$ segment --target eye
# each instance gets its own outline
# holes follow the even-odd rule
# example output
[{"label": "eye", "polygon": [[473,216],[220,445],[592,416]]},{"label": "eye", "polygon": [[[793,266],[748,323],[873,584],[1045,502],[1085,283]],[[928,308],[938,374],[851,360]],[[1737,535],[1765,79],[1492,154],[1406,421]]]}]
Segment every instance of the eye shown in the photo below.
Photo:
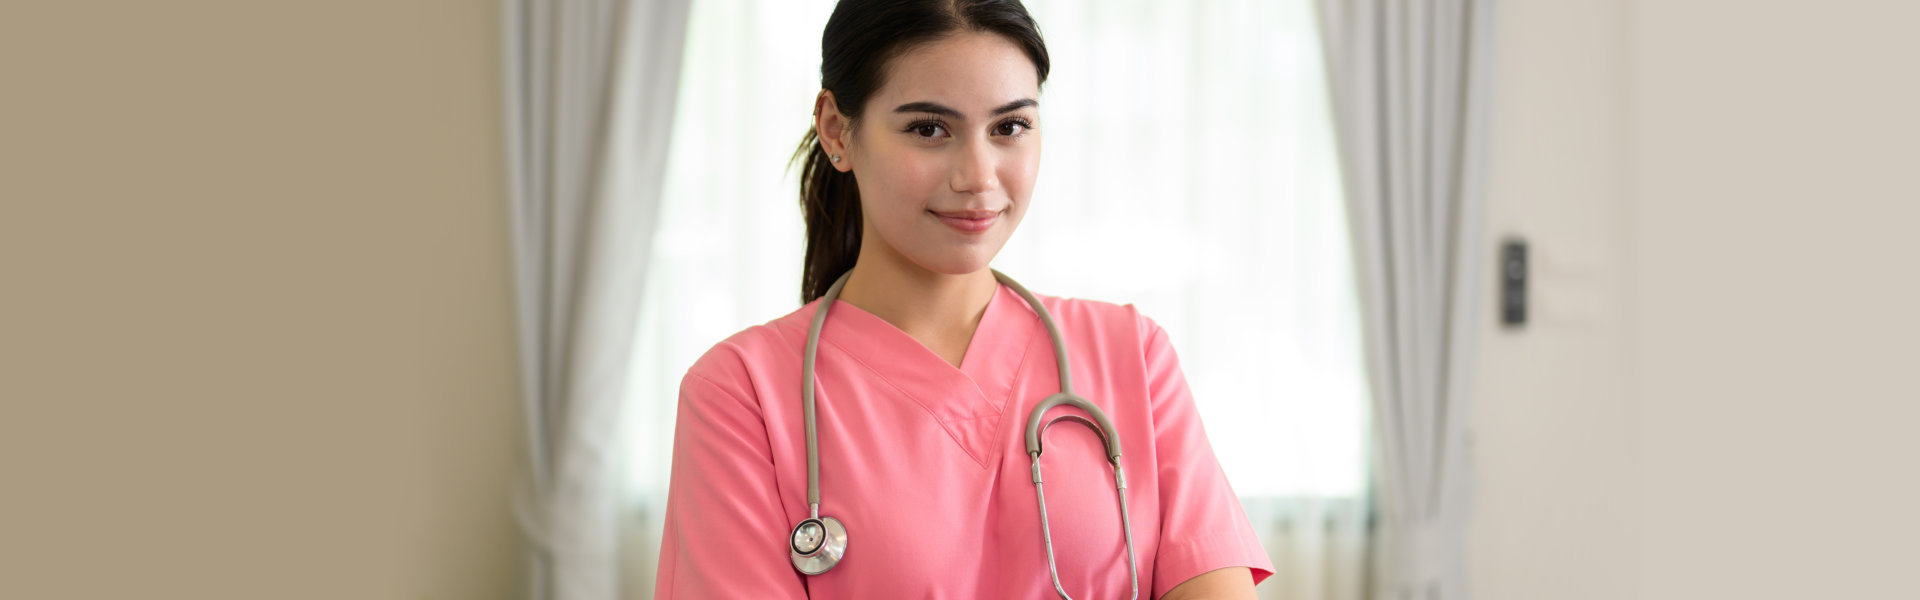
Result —
[{"label": "eye", "polygon": [[1017,118],[1004,121],[995,127],[994,133],[1005,136],[1018,136],[1023,135],[1032,129],[1031,123],[1025,119],[1021,118]]},{"label": "eye", "polygon": [[918,121],[907,126],[905,132],[913,134],[918,137],[929,140],[947,136],[947,131],[944,125],[936,121]]}]

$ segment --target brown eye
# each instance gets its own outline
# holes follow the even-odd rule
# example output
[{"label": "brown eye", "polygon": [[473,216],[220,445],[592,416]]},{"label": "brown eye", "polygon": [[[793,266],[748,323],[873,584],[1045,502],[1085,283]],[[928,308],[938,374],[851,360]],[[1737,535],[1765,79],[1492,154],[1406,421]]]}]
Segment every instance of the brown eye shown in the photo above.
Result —
[{"label": "brown eye", "polygon": [[1031,129],[1031,125],[1027,121],[1017,119],[1004,122],[995,128],[995,132],[1000,135],[1007,136],[1014,136],[1022,134]]},{"label": "brown eye", "polygon": [[922,121],[908,126],[906,131],[922,138],[929,139],[944,137],[945,133],[945,128],[938,123]]}]

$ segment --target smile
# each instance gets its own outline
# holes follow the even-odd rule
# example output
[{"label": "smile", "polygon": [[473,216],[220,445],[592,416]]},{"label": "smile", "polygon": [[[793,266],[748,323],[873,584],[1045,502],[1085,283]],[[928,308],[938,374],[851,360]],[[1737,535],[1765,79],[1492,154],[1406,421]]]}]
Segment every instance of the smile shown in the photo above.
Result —
[{"label": "smile", "polygon": [[999,212],[986,210],[970,211],[957,211],[943,213],[929,210],[928,213],[934,215],[945,224],[964,233],[976,234],[988,231],[997,221],[999,217]]}]

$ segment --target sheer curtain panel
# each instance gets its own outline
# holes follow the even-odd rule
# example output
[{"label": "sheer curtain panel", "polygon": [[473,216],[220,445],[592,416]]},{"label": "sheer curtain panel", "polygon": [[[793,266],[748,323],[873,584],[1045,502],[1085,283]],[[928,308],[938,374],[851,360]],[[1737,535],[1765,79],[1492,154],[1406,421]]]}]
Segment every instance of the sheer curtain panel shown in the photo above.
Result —
[{"label": "sheer curtain panel", "polygon": [[1488,0],[1318,0],[1352,230],[1366,357],[1379,436],[1382,522],[1377,567],[1378,597],[1387,600],[1462,600],[1466,594],[1466,539],[1471,483],[1467,360],[1482,307],[1477,300],[1488,252],[1479,246],[1484,222],[1483,184],[1490,8]]},{"label": "sheer curtain panel", "polygon": [[617,597],[621,562],[616,535],[623,459],[619,416],[625,397],[634,329],[660,197],[666,138],[673,114],[687,6],[685,0],[504,0],[501,4],[507,165],[523,401],[527,426],[528,478],[511,501],[529,548],[526,597],[538,600],[610,600]]}]

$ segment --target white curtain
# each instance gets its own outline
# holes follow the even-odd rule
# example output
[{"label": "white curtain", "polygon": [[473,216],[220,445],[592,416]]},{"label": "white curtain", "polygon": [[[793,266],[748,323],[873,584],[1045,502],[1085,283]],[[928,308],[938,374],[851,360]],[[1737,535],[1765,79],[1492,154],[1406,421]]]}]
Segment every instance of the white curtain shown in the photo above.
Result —
[{"label": "white curtain", "polygon": [[[1281,572],[1259,587],[1262,599],[1359,600],[1366,591],[1370,494],[1367,471],[1368,411],[1349,249],[1320,45],[1311,0],[1171,2],[1152,0],[1028,0],[1053,55],[1053,73],[1040,98],[1045,151],[1032,209],[994,265],[1040,293],[1136,304],[1169,330],[1222,463]],[[783,169],[807,125],[818,79],[820,33],[834,3],[830,0],[694,0],[659,229],[642,306],[628,420],[633,435],[626,543],[637,551],[657,553],[678,381],[694,359],[723,337],[798,309],[803,227],[794,177]],[[628,563],[635,589],[650,589],[657,555]]]},{"label": "white curtain", "polygon": [[527,425],[528,479],[512,501],[529,548],[526,597],[541,600],[612,600],[618,592],[620,564],[617,529],[625,452],[617,426],[624,403],[634,329],[661,193],[660,180],[683,44],[686,0],[505,0],[501,3],[507,156],[523,403]]},{"label": "white curtain", "polygon": [[1466,538],[1471,486],[1468,377],[1473,333],[1485,307],[1477,301],[1489,252],[1480,246],[1485,215],[1482,197],[1491,11],[1487,0],[1319,0],[1330,85],[1334,101],[1353,237],[1367,361],[1379,434],[1382,520],[1377,569],[1380,598],[1395,600],[1457,600],[1467,597]]}]

